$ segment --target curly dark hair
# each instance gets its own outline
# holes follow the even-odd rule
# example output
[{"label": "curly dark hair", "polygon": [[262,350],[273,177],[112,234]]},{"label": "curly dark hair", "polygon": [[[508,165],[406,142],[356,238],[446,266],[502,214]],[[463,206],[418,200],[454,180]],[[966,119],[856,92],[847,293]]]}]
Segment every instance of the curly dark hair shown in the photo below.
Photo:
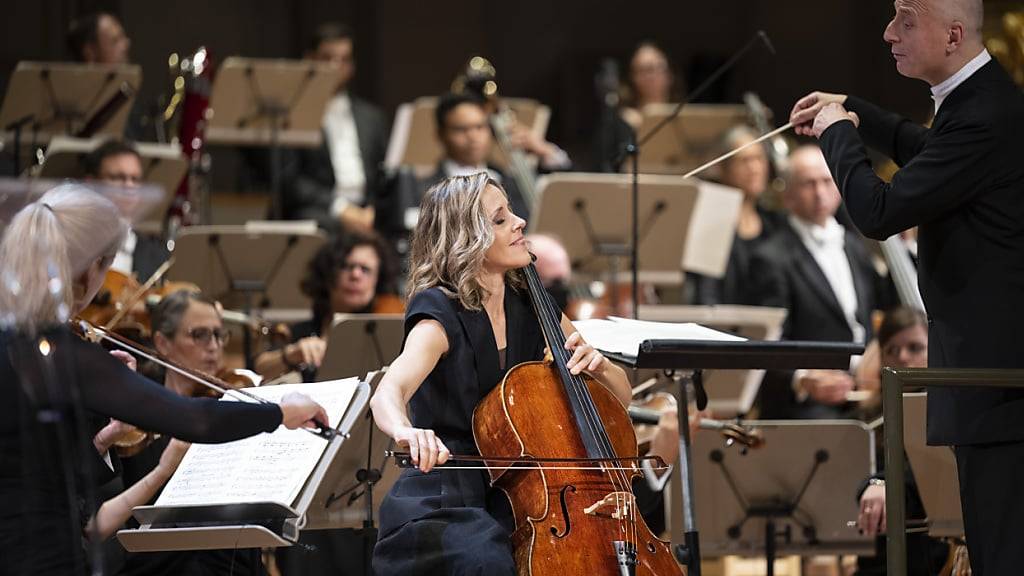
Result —
[{"label": "curly dark hair", "polygon": [[[319,249],[307,266],[306,275],[299,286],[304,294],[313,300],[313,321],[315,326],[320,326],[325,318],[332,314],[330,295],[339,271],[344,267],[347,258],[353,249],[360,246],[370,246],[375,250],[380,260],[380,266],[374,295],[396,293],[397,263],[387,243],[376,233],[358,232],[343,232]],[[373,305],[372,300],[370,306],[358,312],[369,312]]]}]

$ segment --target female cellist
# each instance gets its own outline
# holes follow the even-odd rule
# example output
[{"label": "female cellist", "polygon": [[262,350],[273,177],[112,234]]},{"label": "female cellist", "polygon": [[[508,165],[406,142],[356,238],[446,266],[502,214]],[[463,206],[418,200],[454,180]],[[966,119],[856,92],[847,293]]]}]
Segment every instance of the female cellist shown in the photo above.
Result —
[{"label": "female cellist", "polygon": [[[484,471],[433,469],[454,454],[476,453],[471,418],[475,407],[515,364],[543,358],[545,343],[517,270],[531,263],[524,236],[525,221],[512,213],[501,187],[484,173],[448,179],[432,187],[425,196],[412,242],[405,347],[381,382],[370,404],[378,427],[408,449],[418,470],[405,470],[381,505],[379,539],[374,551],[373,566],[378,574],[515,574],[516,568],[509,539],[513,524],[510,504],[502,492],[490,488]],[[561,321],[571,355],[567,365],[574,375],[586,371],[612,391],[624,406],[630,402],[630,388],[625,373],[584,341],[564,315]]]},{"label": "female cellist", "polygon": [[81,536],[88,514],[89,473],[97,457],[90,432],[85,430],[85,411],[90,411],[144,428],[193,442],[225,442],[276,429],[282,423],[291,429],[325,421],[322,408],[302,394],[284,398],[279,405],[183,398],[139,376],[100,347],[73,336],[63,322],[84,308],[96,293],[128,229],[116,206],[105,198],[77,185],[62,185],[22,209],[9,223],[0,245],[0,392],[5,400],[0,403],[0,557],[8,574],[83,574],[87,571]]}]

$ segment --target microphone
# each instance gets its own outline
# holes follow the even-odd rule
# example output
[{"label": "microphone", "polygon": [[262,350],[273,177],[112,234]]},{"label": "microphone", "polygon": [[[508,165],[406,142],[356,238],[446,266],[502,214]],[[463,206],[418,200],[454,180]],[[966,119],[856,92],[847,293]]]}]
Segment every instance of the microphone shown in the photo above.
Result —
[{"label": "microphone", "polygon": [[764,30],[759,30],[757,34],[767,49],[773,56],[778,55],[772,43],[767,34]]}]

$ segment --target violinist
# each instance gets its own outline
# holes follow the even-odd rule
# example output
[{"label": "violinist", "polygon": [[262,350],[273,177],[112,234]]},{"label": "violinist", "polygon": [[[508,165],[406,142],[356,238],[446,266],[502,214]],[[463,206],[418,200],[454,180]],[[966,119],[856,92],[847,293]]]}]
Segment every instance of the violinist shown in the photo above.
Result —
[{"label": "violinist", "polygon": [[268,378],[274,378],[290,371],[301,371],[304,381],[313,381],[326,351],[327,339],[335,314],[387,312],[400,312],[401,304],[395,294],[396,269],[397,265],[388,246],[380,236],[372,232],[348,232],[340,235],[320,248],[309,263],[301,287],[302,292],[312,300],[312,319],[291,325],[292,342],[280,348],[262,353],[255,360],[256,372]]},{"label": "violinist", "polygon": [[[164,297],[151,312],[154,348],[165,358],[183,367],[211,375],[217,374],[224,365],[224,349],[229,333],[224,327],[215,302],[198,292],[187,290],[179,290]],[[263,569],[259,549],[176,552],[128,553],[123,566],[116,573],[122,575],[147,574],[194,574],[227,572],[230,566],[234,566],[234,574],[261,574]],[[133,486],[159,467],[171,439],[165,436],[154,439],[132,457],[122,457],[124,486]],[[167,370],[164,379],[164,387],[183,397],[205,396],[208,389],[174,371]]]},{"label": "violinist", "polygon": [[[381,504],[379,537],[372,561],[377,574],[466,574],[511,575],[517,572],[509,539],[514,522],[509,501],[501,491],[491,488],[484,470],[445,469],[450,454],[476,454],[471,419],[476,406],[513,365],[543,358],[545,343],[518,270],[531,262],[524,235],[525,221],[512,211],[502,187],[485,173],[444,179],[426,193],[413,237],[403,351],[388,370],[370,403],[378,427],[410,452],[417,469],[406,469]],[[561,324],[568,337],[564,346],[573,353],[566,364],[573,375],[585,371],[607,387],[625,406],[630,400],[630,388],[625,373],[585,342],[563,314]]]},{"label": "violinist", "polygon": [[324,409],[302,394],[289,395],[278,405],[184,398],[139,376],[100,347],[72,335],[64,323],[93,299],[128,229],[114,203],[78,185],[70,184],[54,188],[16,213],[0,241],[0,320],[0,390],[6,400],[0,404],[0,555],[8,574],[86,574],[88,557],[83,549],[83,531],[94,506],[91,497],[97,464],[96,451],[84,426],[87,410],[190,442],[227,442],[285,426],[295,428],[325,421]]}]

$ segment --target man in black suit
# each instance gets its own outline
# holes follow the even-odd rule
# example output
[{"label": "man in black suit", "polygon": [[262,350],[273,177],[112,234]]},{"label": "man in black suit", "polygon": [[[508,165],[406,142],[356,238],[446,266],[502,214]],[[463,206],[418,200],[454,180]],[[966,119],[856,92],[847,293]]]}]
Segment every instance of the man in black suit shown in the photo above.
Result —
[{"label": "man in black suit", "polygon": [[[860,236],[842,227],[834,217],[841,199],[818,146],[806,145],[798,148],[791,154],[783,200],[790,215],[774,236],[754,251],[751,263],[752,292],[760,305],[782,307],[788,311],[782,334],[782,339],[799,340],[865,342],[871,335],[871,313],[878,305],[880,281]],[[759,406],[761,418],[839,418],[847,414],[847,393],[855,387],[851,374],[844,371],[801,370],[795,372],[775,371],[767,373],[762,384]]]},{"label": "man in black suit", "polygon": [[315,219],[323,228],[333,231],[339,227],[361,230],[372,230],[374,218],[373,198],[381,178],[381,168],[387,148],[388,132],[385,116],[376,106],[350,93],[348,87],[355,73],[353,34],[351,28],[339,23],[326,23],[317,28],[306,58],[335,64],[342,73],[337,92],[327,105],[322,126],[324,135],[323,144],[318,148],[290,150],[286,155],[283,171],[284,198],[283,207],[285,219]]},{"label": "man in black suit", "polygon": [[[1024,368],[1024,184],[1024,146],[1020,140],[1024,127],[1024,95],[983,47],[980,28],[983,20],[982,0],[895,0],[896,14],[884,32],[900,73],[929,83],[937,112],[930,130],[852,96],[814,92],[797,102],[790,117],[800,133],[818,136],[853,221],[867,236],[880,239],[914,226],[919,226],[919,281],[929,316],[929,367]],[[1024,391],[1005,389],[935,389],[928,393],[928,443],[954,446],[959,470],[962,505],[971,564],[975,575],[1018,573],[1024,562],[1021,522],[1024,518]],[[888,184],[873,174],[863,144],[881,151],[902,166]]]}]

